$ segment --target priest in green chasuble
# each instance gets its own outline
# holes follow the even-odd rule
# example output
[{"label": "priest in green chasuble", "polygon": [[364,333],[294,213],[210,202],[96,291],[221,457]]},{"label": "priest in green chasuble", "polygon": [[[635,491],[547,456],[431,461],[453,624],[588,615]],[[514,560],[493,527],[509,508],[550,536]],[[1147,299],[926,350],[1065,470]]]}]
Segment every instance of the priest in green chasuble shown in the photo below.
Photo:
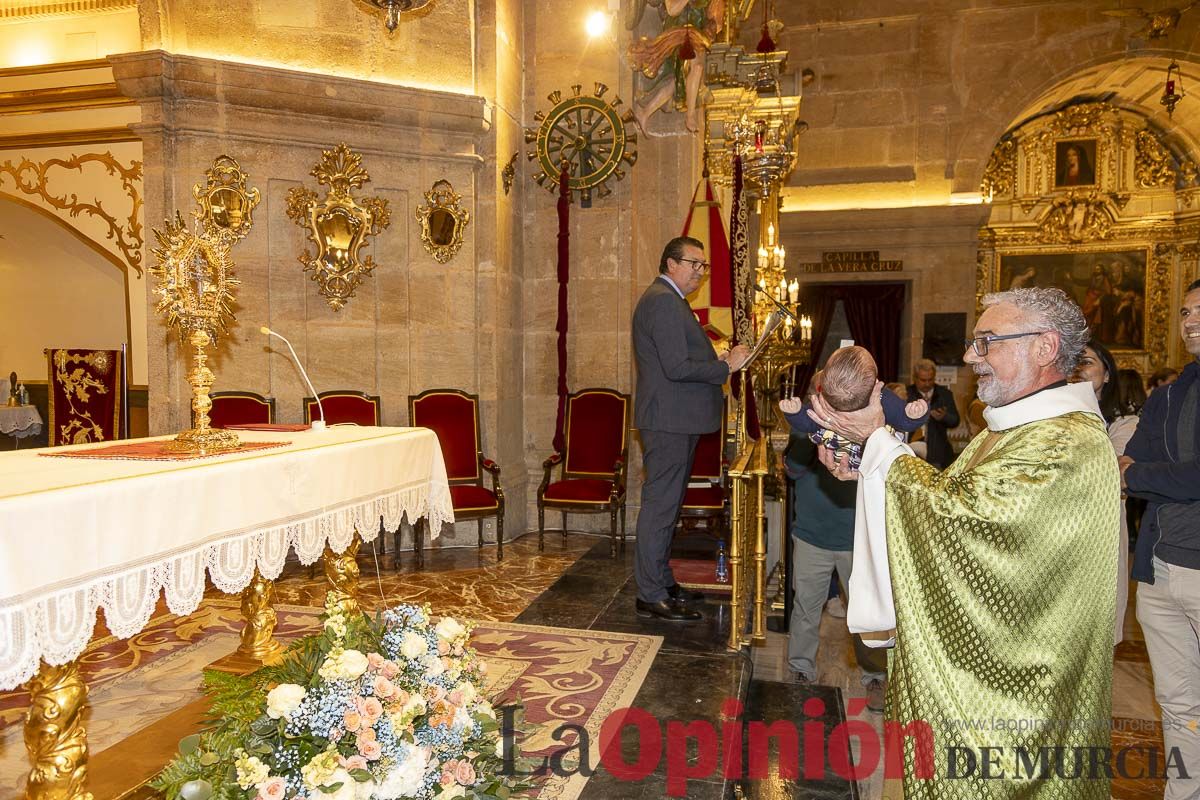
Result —
[{"label": "priest in green chasuble", "polygon": [[847,622],[852,632],[875,635],[877,645],[893,644],[884,724],[896,749],[903,729],[903,795],[909,799],[1108,800],[1109,792],[1112,657],[1121,484],[1115,458],[1091,384],[1067,384],[1089,334],[1081,310],[1060,289],[1024,288],[988,295],[964,357],[977,374],[987,427],[944,472],[917,458],[886,429],[878,395],[862,411],[838,412],[816,399],[810,412],[819,423],[865,445],[858,473],[823,449],[822,460],[841,479],[859,479],[854,556]]}]

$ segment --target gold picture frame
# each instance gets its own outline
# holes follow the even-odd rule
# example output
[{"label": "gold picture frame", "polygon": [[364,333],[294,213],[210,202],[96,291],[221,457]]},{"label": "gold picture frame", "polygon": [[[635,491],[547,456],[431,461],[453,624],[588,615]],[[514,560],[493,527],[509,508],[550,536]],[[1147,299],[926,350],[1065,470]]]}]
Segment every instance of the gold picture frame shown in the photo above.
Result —
[{"label": "gold picture frame", "polygon": [[441,179],[434,183],[430,191],[425,192],[426,205],[419,206],[414,213],[421,226],[421,241],[427,252],[439,263],[445,264],[457,254],[463,245],[465,230],[470,221],[470,212],[460,206],[461,196],[455,192],[449,180]]},{"label": "gold picture frame", "polygon": [[207,171],[205,183],[193,185],[193,195],[201,209],[195,213],[205,230],[227,230],[238,240],[244,238],[250,231],[253,225],[252,215],[261,198],[258,188],[247,189],[246,182],[248,177],[234,158],[224,154],[217,157]]}]

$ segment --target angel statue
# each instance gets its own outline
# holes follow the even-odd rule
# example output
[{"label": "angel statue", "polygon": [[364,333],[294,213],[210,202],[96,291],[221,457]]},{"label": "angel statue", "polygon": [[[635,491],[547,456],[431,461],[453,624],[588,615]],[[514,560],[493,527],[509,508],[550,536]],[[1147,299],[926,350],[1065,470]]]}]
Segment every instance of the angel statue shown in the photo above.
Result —
[{"label": "angel statue", "polygon": [[648,121],[650,116],[673,99],[676,110],[686,111],[685,120],[687,129],[692,132],[699,130],[699,94],[705,71],[705,57],[713,41],[724,25],[726,0],[629,0],[627,28],[633,31],[640,23],[647,7],[656,7],[662,20],[662,32],[653,39],[643,36],[631,46],[630,56],[645,79],[645,88],[637,94],[634,104],[634,118],[640,130],[648,135]]}]

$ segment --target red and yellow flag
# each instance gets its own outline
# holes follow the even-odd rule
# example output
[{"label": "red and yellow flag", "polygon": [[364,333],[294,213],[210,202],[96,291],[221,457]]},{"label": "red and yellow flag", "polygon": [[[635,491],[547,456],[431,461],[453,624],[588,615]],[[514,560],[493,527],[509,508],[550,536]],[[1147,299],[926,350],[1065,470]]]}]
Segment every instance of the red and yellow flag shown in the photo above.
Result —
[{"label": "red and yellow flag", "polygon": [[733,332],[732,311],[732,284],[730,276],[731,264],[729,243],[723,215],[709,178],[705,178],[697,185],[683,229],[682,235],[693,237],[704,244],[706,256],[711,264],[711,272],[699,288],[687,298],[700,323],[714,340],[727,339]]}]

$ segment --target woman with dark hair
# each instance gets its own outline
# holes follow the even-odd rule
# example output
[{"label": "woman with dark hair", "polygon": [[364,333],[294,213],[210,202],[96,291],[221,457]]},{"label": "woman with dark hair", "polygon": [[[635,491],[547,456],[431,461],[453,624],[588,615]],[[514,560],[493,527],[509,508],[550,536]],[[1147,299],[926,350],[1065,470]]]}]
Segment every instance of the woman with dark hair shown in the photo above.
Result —
[{"label": "woman with dark hair", "polygon": [[1162,385],[1166,385],[1174,382],[1179,376],[1179,371],[1169,367],[1158,369],[1151,377],[1147,386],[1147,391],[1150,392]]},{"label": "woman with dark hair", "polygon": [[[1118,457],[1122,455],[1137,426],[1138,418],[1136,412],[1130,412],[1123,408],[1120,391],[1120,376],[1113,355],[1094,337],[1086,345],[1078,363],[1074,377],[1076,382],[1090,382],[1095,392],[1098,404],[1105,420],[1110,440]],[[1122,512],[1118,564],[1117,587],[1117,604],[1114,637],[1114,645],[1122,641],[1124,616],[1127,607],[1129,574],[1128,566],[1129,534],[1127,515]],[[1140,377],[1136,380],[1140,388]]]}]

